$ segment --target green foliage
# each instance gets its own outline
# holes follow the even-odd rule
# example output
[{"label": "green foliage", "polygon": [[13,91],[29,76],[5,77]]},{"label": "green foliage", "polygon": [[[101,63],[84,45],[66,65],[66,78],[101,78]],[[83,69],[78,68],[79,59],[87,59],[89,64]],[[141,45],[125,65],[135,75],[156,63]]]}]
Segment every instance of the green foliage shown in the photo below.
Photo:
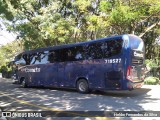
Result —
[{"label": "green foliage", "polygon": [[[148,58],[145,62],[147,69],[146,77],[147,76],[153,76],[155,78],[160,79],[160,59],[154,59],[150,60]],[[151,81],[151,82],[157,79],[152,80],[151,78]],[[150,80],[147,79],[147,81],[150,81]]]},{"label": "green foliage", "polygon": [[145,77],[144,83],[148,85],[160,85],[160,81],[159,78],[155,77],[147,77],[146,79]]},{"label": "green foliage", "polygon": [[[22,43],[25,50],[28,50],[43,47],[55,45],[72,43],[109,36],[117,34],[129,34],[133,33],[137,35],[143,34],[142,37],[144,39],[146,47],[146,56],[149,60],[159,56],[159,48],[153,44],[155,40],[159,35],[160,30],[158,24],[160,20],[159,13],[160,15],[160,4],[159,0],[128,0],[130,1],[122,0],[65,0],[61,1],[57,0],[11,0],[4,0],[0,2],[0,10],[3,9],[0,13],[5,19],[12,20],[12,25],[7,24],[9,30],[14,31],[19,34],[20,38],[24,41]],[[13,16],[12,19],[7,18],[9,14]],[[152,27],[150,26],[155,25]]]},{"label": "green foliage", "polygon": [[7,64],[0,67],[0,73],[5,72],[3,71],[7,72],[10,72],[12,70],[11,67],[10,68]]},{"label": "green foliage", "polygon": [[149,12],[154,14],[159,13],[160,13],[160,1],[154,0],[150,0],[146,1],[146,2],[151,5],[149,9]]},{"label": "green foliage", "polygon": [[9,6],[8,5],[6,1],[4,0],[0,0],[0,15],[3,14],[4,16],[5,17],[9,20],[13,20],[14,17],[11,11],[9,10],[8,9]]},{"label": "green foliage", "polygon": [[105,0],[101,0],[100,3],[99,8],[102,12],[106,12],[111,10],[112,6],[113,5],[109,2]]},{"label": "green foliage", "polygon": [[1,52],[0,57],[0,67],[5,66],[7,66],[8,62],[12,61],[13,60],[14,60],[15,55],[16,55],[21,52],[22,52],[23,49],[22,46],[21,47],[19,42],[14,42],[16,41],[13,42],[8,44],[0,47],[0,54]]},{"label": "green foliage", "polygon": [[87,7],[91,5],[89,4],[91,4],[89,0],[82,0],[84,1],[80,0],[77,0],[73,2],[73,7],[74,5],[79,12],[80,13],[88,12],[87,11]]},{"label": "green foliage", "polygon": [[147,68],[150,69],[155,68],[153,67],[158,67],[160,64],[160,60],[158,59],[146,59],[145,62]]},{"label": "green foliage", "polygon": [[12,42],[6,45],[1,46],[0,49],[0,54],[1,52],[0,57],[0,73],[2,73],[2,76],[5,77],[11,77],[12,70],[12,66],[9,65],[10,62],[14,60],[15,55],[16,55],[21,52],[23,51],[23,47],[21,45],[21,41],[15,41],[13,42]]},{"label": "green foliage", "polygon": [[137,13],[132,11],[132,9],[128,6],[117,6],[119,7],[115,7],[117,8],[113,10],[111,14],[112,18],[111,16],[111,20],[116,22],[117,23],[123,24],[128,23],[132,22],[131,21],[136,19],[137,15]]}]

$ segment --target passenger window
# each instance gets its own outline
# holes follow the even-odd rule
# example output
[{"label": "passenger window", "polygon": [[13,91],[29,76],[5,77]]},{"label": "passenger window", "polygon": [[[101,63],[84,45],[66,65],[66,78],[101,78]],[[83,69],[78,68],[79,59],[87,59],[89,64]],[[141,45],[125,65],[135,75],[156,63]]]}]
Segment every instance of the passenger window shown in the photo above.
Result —
[{"label": "passenger window", "polygon": [[50,50],[52,51],[49,51],[48,57],[48,61],[51,63],[58,62],[59,61],[58,58],[58,51]]},{"label": "passenger window", "polygon": [[48,58],[48,51],[43,51],[45,52],[42,52],[39,58],[40,59],[40,63],[38,64],[44,64],[49,63]]},{"label": "passenger window", "polygon": [[102,47],[101,49],[102,43],[100,42],[96,42],[98,43],[92,43],[88,45],[88,44],[84,47],[85,53],[85,58],[90,60],[91,59],[99,59],[103,58],[103,54]]},{"label": "passenger window", "polygon": [[104,58],[106,58],[117,55],[117,54],[121,53],[122,47],[122,40],[111,40],[109,41],[105,41],[103,44],[103,46],[100,46],[103,48]]},{"label": "passenger window", "polygon": [[76,46],[75,49],[74,59],[77,61],[78,60],[84,60],[85,58],[85,52],[83,48],[83,46]]},{"label": "passenger window", "polygon": [[43,51],[45,52],[38,52],[30,55],[31,62],[29,63],[32,64],[44,64],[48,63],[48,51]]}]

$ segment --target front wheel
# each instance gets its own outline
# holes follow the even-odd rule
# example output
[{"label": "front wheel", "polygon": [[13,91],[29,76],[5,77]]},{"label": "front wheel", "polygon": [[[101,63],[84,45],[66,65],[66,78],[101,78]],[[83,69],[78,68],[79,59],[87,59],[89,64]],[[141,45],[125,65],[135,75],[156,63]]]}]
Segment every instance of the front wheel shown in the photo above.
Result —
[{"label": "front wheel", "polygon": [[84,79],[80,79],[77,83],[77,90],[81,93],[88,93],[89,91],[89,87],[87,81]]}]

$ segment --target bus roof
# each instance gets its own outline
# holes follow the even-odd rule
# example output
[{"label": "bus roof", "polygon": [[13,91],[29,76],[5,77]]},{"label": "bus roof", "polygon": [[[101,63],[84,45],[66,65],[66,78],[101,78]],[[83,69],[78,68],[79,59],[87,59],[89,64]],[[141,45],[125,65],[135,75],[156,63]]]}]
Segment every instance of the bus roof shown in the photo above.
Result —
[{"label": "bus roof", "polygon": [[28,54],[38,52],[44,51],[55,50],[66,48],[77,46],[83,45],[88,43],[92,43],[100,41],[108,40],[122,38],[123,36],[123,35],[127,35],[130,36],[130,34],[125,34],[121,35],[119,35],[103,38],[98,39],[94,40],[91,40],[83,42],[68,44],[60,45],[56,46],[52,46],[41,48],[36,49],[32,50],[28,50],[21,53],[19,54]]}]

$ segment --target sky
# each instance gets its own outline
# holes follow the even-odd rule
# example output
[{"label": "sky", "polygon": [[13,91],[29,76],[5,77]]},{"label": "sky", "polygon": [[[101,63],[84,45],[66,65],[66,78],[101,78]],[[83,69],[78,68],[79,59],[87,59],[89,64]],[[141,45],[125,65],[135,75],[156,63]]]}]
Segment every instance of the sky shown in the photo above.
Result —
[{"label": "sky", "polygon": [[16,39],[16,34],[12,33],[7,31],[5,26],[4,25],[2,21],[2,19],[0,19],[0,46],[3,45],[7,44],[7,43],[11,42]]},{"label": "sky", "polygon": [[16,35],[12,33],[6,32],[8,31],[2,30],[4,31],[0,31],[0,45],[4,45],[10,42],[11,42],[16,39]]}]

